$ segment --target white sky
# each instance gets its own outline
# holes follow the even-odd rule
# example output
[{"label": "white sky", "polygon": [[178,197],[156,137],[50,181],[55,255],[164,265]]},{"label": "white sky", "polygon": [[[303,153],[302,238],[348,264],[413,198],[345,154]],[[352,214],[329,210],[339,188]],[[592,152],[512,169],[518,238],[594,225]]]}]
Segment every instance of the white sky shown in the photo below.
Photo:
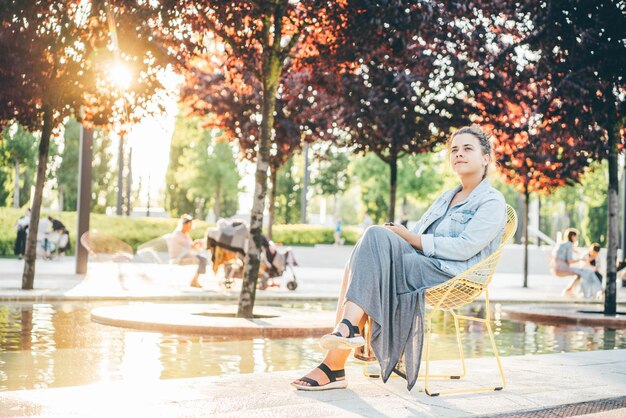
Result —
[{"label": "white sky", "polygon": [[[176,118],[178,111],[177,95],[173,95],[165,103],[166,109],[165,114],[155,117],[149,117],[131,128],[127,138],[127,144],[132,146],[132,153],[133,187],[137,187],[141,178],[140,202],[135,202],[134,207],[143,206],[147,203],[148,189],[150,192],[150,206],[155,207],[162,207],[164,203],[162,198],[165,187],[165,177],[169,161],[169,155],[171,140],[174,130]],[[239,213],[249,213],[252,205],[252,197],[254,189],[254,164],[246,160],[237,163],[242,179],[239,185],[243,191],[239,197]],[[117,153],[117,139],[115,139],[114,146]]]},{"label": "white sky", "polygon": [[132,128],[128,136],[128,143],[132,148],[132,167],[133,183],[136,187],[141,179],[142,189],[140,193],[141,205],[146,205],[149,186],[152,206],[159,207],[163,206],[163,202],[158,201],[161,192],[165,186],[165,177],[169,161],[169,153],[176,115],[176,108],[162,117],[150,117]]}]

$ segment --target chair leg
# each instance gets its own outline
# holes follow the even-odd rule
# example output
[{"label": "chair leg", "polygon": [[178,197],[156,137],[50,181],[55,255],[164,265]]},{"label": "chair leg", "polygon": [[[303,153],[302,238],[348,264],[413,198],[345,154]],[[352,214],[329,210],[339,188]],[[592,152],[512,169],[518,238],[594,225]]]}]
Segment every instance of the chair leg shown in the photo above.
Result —
[{"label": "chair leg", "polygon": [[[456,336],[457,346],[459,354],[459,358],[461,363],[461,374],[452,375],[448,374],[437,375],[429,374],[428,378],[441,379],[461,379],[465,377],[466,373],[466,368],[464,360],[464,354],[462,345],[462,341],[460,333],[460,327],[457,315],[454,311],[448,311],[452,314],[454,322]],[[425,377],[425,374],[421,374],[417,377]]]},{"label": "chair leg", "polygon": [[432,328],[431,318],[433,311],[429,314],[424,317],[425,331],[425,339],[424,343],[425,353],[425,386],[424,390],[427,395],[432,396],[437,396],[436,394],[434,395],[429,391],[429,382],[430,376],[429,372],[430,364],[430,344]]},{"label": "chair leg", "polygon": [[505,377],[503,371],[498,351],[494,336],[491,327],[490,322],[486,322],[487,327],[491,342],[492,347],[494,354],[498,367],[502,383],[502,386],[494,388],[494,391],[503,390],[506,385]]},{"label": "chair leg", "polygon": [[[481,388],[452,390],[436,392],[434,393],[430,391],[428,383],[431,376],[428,375],[429,371],[429,361],[428,354],[430,349],[429,346],[430,335],[427,335],[425,343],[426,343],[427,356],[426,361],[425,393],[430,396],[438,396],[451,395],[465,393],[477,393],[503,390],[505,386],[505,379],[496,343],[490,323],[490,315],[488,312],[485,319],[457,315],[455,315],[455,319],[460,318],[484,323],[486,324],[489,336],[494,354],[498,367],[502,384],[501,386]],[[486,306],[489,310],[488,295],[487,293],[486,298],[487,301]],[[463,361],[464,374],[465,376],[465,366]]]},{"label": "chair leg", "polygon": [[457,342],[462,369],[462,373],[458,376],[450,376],[450,379],[460,379],[466,377],[466,368],[464,359],[464,355],[461,338],[459,321],[457,315],[454,311],[450,311],[454,318],[455,328],[456,332]]}]

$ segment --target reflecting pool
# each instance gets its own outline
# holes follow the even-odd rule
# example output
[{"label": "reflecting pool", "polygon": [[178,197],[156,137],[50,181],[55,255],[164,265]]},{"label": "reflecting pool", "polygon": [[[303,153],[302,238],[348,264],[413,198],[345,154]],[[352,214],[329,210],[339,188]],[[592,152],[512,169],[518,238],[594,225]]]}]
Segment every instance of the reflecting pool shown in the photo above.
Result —
[{"label": "reflecting pool", "polygon": [[[235,374],[309,368],[318,363],[323,353],[316,338],[268,339],[264,338],[238,339],[192,335],[177,335],[138,331],[100,325],[90,321],[90,312],[95,307],[112,305],[121,303],[11,303],[0,306],[0,391],[80,385],[102,381],[119,380],[136,381]],[[500,305],[494,305],[495,332],[501,355],[537,354],[626,348],[626,329],[539,324],[507,320],[500,314]],[[442,314],[434,319],[433,359],[457,358],[452,317]],[[466,357],[479,357],[491,354],[489,340],[482,324],[461,321]],[[334,309],[333,305],[315,304],[283,305],[279,306],[310,309]],[[466,310],[480,315],[485,306],[476,303]],[[352,364],[361,364],[357,360],[351,359]]]}]

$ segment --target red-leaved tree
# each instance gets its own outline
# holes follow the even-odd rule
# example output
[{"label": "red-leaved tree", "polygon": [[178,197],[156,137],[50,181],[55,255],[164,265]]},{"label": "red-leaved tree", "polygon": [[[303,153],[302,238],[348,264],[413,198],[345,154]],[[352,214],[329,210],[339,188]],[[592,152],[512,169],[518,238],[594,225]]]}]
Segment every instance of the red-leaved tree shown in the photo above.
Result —
[{"label": "red-leaved tree", "polygon": [[545,121],[559,121],[554,126],[562,128],[562,134],[554,133],[547,140],[557,137],[571,140],[568,145],[588,154],[589,158],[600,159],[607,158],[609,163],[608,212],[607,234],[608,238],[607,273],[605,304],[605,314],[616,314],[616,257],[618,245],[618,196],[617,156],[625,140],[624,122],[626,117],[626,82],[624,70],[626,66],[626,45],[623,40],[626,17],[623,3],[610,0],[586,1],[551,0],[547,1],[525,0],[514,4],[500,3],[496,6],[498,14],[516,22],[518,28],[524,28],[507,48],[501,50],[494,62],[496,67],[512,68],[511,60],[519,67],[535,66],[532,60],[524,59],[524,52],[537,55],[538,59],[534,73],[537,79],[549,84],[545,91],[551,100],[541,100],[538,112]]},{"label": "red-leaved tree", "polygon": [[[87,123],[109,126],[119,120],[121,103],[114,87],[113,68],[122,61],[133,70],[135,82],[129,87],[128,102],[133,107],[138,107],[152,96],[159,84],[153,69],[154,62],[162,55],[159,49],[151,50],[147,44],[149,36],[135,30],[135,22],[143,20],[147,11],[127,6],[123,8],[102,2],[36,0],[28,2],[5,2],[0,10],[0,48],[3,52],[0,56],[0,99],[0,125],[14,121],[33,131],[40,131],[36,181],[22,283],[22,289],[32,289],[34,284],[37,234],[50,140],[54,131],[67,116],[77,115]],[[117,26],[119,37],[127,39],[126,48],[116,55],[112,47],[111,28]],[[118,13],[117,23],[110,21],[114,12]]]},{"label": "red-leaved tree", "polygon": [[205,55],[207,45],[212,45],[216,38],[224,44],[228,59],[226,65],[233,78],[253,75],[260,87],[260,125],[257,139],[256,180],[250,224],[250,240],[245,262],[244,277],[237,315],[245,317],[252,317],[259,266],[259,254],[261,246],[263,212],[267,188],[267,175],[270,164],[271,145],[274,140],[275,115],[281,77],[287,62],[317,55],[320,47],[331,46],[336,40],[336,35],[344,25],[343,16],[359,11],[348,9],[344,2],[293,2],[286,0],[279,0],[271,2],[207,0],[203,1],[173,0],[167,3],[173,28],[190,28],[190,33],[183,40],[187,47],[185,51],[190,63],[198,52]]}]

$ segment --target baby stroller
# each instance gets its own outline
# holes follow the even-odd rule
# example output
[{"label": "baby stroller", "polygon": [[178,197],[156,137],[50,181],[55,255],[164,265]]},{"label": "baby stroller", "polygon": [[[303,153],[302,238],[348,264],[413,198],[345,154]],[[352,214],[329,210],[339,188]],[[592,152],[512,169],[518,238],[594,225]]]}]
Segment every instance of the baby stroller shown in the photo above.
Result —
[{"label": "baby stroller", "polygon": [[[221,283],[227,288],[231,288],[234,280],[243,278],[244,264],[244,258],[247,250],[248,240],[248,228],[246,224],[240,221],[228,221],[223,219],[218,221],[216,228],[210,228],[207,232],[207,248],[211,251],[214,274],[218,272],[219,268],[223,266],[224,276]],[[271,286],[281,286],[275,279],[285,276],[287,281],[286,285],[289,290],[295,290],[297,286],[297,280],[293,268],[297,263],[291,249],[281,249],[275,246],[267,237],[263,237],[263,249],[261,253],[261,262],[257,285],[259,289],[263,290]]]},{"label": "baby stroller", "polygon": [[41,240],[38,239],[37,244],[37,250],[36,254],[47,260],[51,260],[65,254],[66,251],[69,251],[70,247],[69,233],[65,230],[59,231],[46,232]]}]

